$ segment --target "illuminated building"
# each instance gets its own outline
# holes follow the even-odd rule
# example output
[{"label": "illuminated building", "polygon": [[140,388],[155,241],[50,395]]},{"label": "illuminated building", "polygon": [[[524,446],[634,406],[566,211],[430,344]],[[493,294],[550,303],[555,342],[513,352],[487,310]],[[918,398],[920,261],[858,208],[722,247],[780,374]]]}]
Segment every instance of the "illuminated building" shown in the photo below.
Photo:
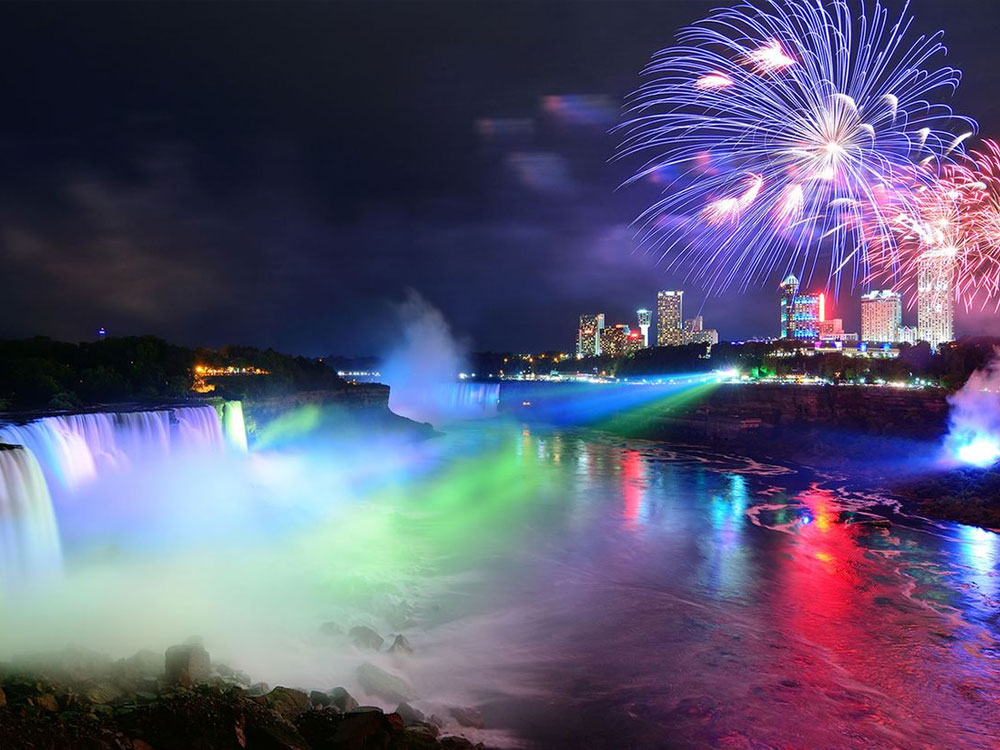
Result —
[{"label": "illuminated building", "polygon": [[102,326],[99,329],[97,333],[99,342],[105,340],[107,336],[107,332],[106,328]]},{"label": "illuminated building", "polygon": [[780,313],[782,338],[809,340],[816,340],[819,336],[819,324],[825,320],[825,293],[798,294],[799,280],[793,275],[789,275],[780,286]]},{"label": "illuminated building", "polygon": [[917,340],[917,326],[901,326],[899,329],[899,343],[915,344]]},{"label": "illuminated building", "polygon": [[674,346],[683,344],[683,319],[682,315],[683,291],[674,291],[664,290],[657,293],[657,345],[662,346]]},{"label": "illuminated building", "polygon": [[917,296],[917,339],[928,342],[934,350],[939,344],[954,340],[953,322],[954,280],[954,253],[946,250],[927,252],[918,261]]},{"label": "illuminated building", "polygon": [[577,359],[601,355],[601,335],[605,324],[604,313],[586,314],[580,316],[579,322],[577,348]]},{"label": "illuminated building", "polygon": [[625,356],[629,343],[630,327],[624,324],[617,324],[611,327],[603,328],[600,334],[600,340],[601,354],[610,357],[620,357]]},{"label": "illuminated building", "polygon": [[636,311],[639,329],[641,333],[642,343],[643,348],[649,347],[649,332],[652,316],[651,311],[643,308]]},{"label": "illuminated building", "polygon": [[902,309],[901,298],[899,293],[887,290],[872,291],[862,296],[861,301],[861,340],[876,343],[893,343],[900,340],[901,313]]},{"label": "illuminated building", "polygon": [[793,313],[793,308],[796,295],[798,290],[799,282],[795,276],[790,274],[780,285],[780,292],[781,332],[779,338],[794,338]]},{"label": "illuminated building", "polygon": [[[632,356],[641,349],[646,347],[644,335],[640,330],[631,330],[628,335],[625,343],[624,352],[625,356]],[[648,337],[648,327],[646,336]]]},{"label": "illuminated building", "polygon": [[818,323],[817,330],[817,339],[821,342],[857,342],[859,338],[858,333],[849,333],[844,331],[843,326],[842,319],[836,318],[824,320]]},{"label": "illuminated building", "polygon": [[706,343],[712,345],[717,344],[719,339],[717,330],[713,329],[705,329],[703,326],[703,317],[699,315],[684,322],[683,333],[683,341],[685,344],[692,343]]}]

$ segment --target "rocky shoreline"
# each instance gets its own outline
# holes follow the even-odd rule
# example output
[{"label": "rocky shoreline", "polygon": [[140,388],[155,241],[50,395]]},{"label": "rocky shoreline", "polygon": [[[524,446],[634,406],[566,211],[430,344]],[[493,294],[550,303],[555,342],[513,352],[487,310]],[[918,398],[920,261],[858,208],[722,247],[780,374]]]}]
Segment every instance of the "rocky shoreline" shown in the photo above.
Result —
[{"label": "rocky shoreline", "polygon": [[[201,643],[195,640],[168,648],[164,654],[146,651],[115,661],[98,653],[76,649],[0,664],[0,747],[55,750],[430,750],[437,748],[452,750],[485,749],[483,745],[443,729],[446,722],[434,714],[428,718],[404,700],[410,695],[405,682],[369,663],[362,664],[357,675],[366,692],[399,703],[394,711],[360,704],[343,686],[323,691],[253,683],[248,675],[213,661]],[[482,729],[482,720],[475,708],[451,708],[447,723],[475,729]],[[357,642],[382,638],[368,628],[354,628],[350,636]],[[409,649],[406,639],[398,635],[389,649]]]}]

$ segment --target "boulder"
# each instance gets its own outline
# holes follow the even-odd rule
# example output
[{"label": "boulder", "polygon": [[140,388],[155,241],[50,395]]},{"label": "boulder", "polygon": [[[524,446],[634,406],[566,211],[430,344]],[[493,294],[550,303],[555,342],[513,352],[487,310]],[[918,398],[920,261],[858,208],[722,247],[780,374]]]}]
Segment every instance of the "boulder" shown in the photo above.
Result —
[{"label": "boulder", "polygon": [[367,750],[367,748],[382,748],[389,745],[391,731],[385,716],[379,711],[362,711],[345,714],[339,723],[336,732],[328,746],[340,750]]},{"label": "boulder", "polygon": [[0,687],[0,708],[5,707],[7,703],[6,695],[2,687]]},{"label": "boulder", "polygon": [[440,747],[446,750],[473,750],[476,746],[466,738],[458,736],[448,736],[440,739],[439,744]]},{"label": "boulder", "polygon": [[403,741],[400,745],[408,750],[438,750],[439,746],[437,739],[438,732],[436,728],[430,728],[425,725],[415,725],[410,727],[405,728],[402,734]]},{"label": "boulder", "polygon": [[382,669],[370,663],[366,662],[357,668],[357,676],[360,684],[367,693],[389,701],[402,702],[414,699],[414,690],[405,680]]},{"label": "boulder", "polygon": [[403,720],[405,726],[410,726],[425,721],[425,716],[422,712],[405,702],[401,702],[397,707],[396,712]]},{"label": "boulder", "polygon": [[258,682],[250,685],[247,689],[247,693],[248,697],[265,696],[270,690],[269,685],[265,682]]},{"label": "boulder", "polygon": [[323,707],[331,705],[331,699],[328,694],[320,691],[312,690],[309,695],[309,700],[313,706]]},{"label": "boulder", "polygon": [[481,715],[476,709],[465,707],[454,707],[450,709],[451,715],[460,726],[480,729],[484,727],[484,723]]},{"label": "boulder", "polygon": [[169,685],[178,685],[184,687],[189,687],[207,681],[211,674],[211,659],[205,648],[196,642],[168,647],[165,653],[165,682]]},{"label": "boulder", "polygon": [[320,633],[327,636],[340,636],[344,634],[343,629],[335,622],[330,621],[320,624],[319,629]]},{"label": "boulder", "polygon": [[396,636],[388,650],[392,653],[399,654],[409,655],[413,653],[412,647],[408,640],[401,634]]},{"label": "boulder", "polygon": [[276,685],[265,697],[266,705],[287,720],[292,721],[313,707],[309,697],[302,691]]},{"label": "boulder", "polygon": [[329,692],[331,701],[331,705],[339,709],[340,711],[345,713],[357,708],[359,704],[343,687],[337,687]]},{"label": "boulder", "polygon": [[296,726],[300,734],[315,748],[323,748],[330,747],[342,718],[342,713],[334,707],[321,707],[302,714],[296,721]]},{"label": "boulder", "polygon": [[32,700],[32,704],[41,710],[54,713],[59,711],[59,704],[55,697],[50,693],[43,693],[35,696]]},{"label": "boulder", "polygon": [[348,633],[350,639],[357,647],[378,651],[384,643],[384,639],[375,631],[371,628],[366,626],[354,626]]}]

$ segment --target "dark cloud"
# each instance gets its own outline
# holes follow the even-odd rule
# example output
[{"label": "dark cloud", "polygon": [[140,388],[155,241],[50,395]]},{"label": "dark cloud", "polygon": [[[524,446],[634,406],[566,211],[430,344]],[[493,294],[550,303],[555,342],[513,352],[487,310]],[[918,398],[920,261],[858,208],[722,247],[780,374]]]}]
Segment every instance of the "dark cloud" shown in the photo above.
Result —
[{"label": "dark cloud", "polygon": [[[533,3],[375,2],[313,4],[103,4],[6,6],[0,30],[0,77],[5,93],[5,115],[0,120],[0,294],[7,312],[0,320],[3,337],[41,333],[72,339],[90,337],[100,324],[120,333],[153,332],[187,343],[245,342],[307,353],[383,351],[398,327],[392,312],[409,287],[420,291],[473,346],[506,349],[570,348],[579,312],[602,310],[613,320],[630,320],[635,307],[652,307],[657,288],[686,288],[688,306],[729,337],[771,334],[776,327],[775,290],[768,286],[706,299],[704,291],[638,248],[629,223],[663,188],[655,177],[616,191],[634,165],[612,162],[619,105],[653,51],[669,42],[678,27],[708,12],[711,2]],[[966,16],[926,1],[913,6],[929,27],[948,26],[953,60],[969,73],[956,105],[978,115],[989,133],[998,83],[981,4]],[[857,301],[845,293],[839,304],[848,325],[857,327]],[[987,315],[960,318],[969,329],[996,325]]]}]

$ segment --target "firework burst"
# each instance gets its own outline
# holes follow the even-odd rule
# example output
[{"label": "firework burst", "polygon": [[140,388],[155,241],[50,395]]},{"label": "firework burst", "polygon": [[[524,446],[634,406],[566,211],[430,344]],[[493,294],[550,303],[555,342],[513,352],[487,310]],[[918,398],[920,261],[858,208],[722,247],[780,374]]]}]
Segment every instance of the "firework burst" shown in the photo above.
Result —
[{"label": "firework burst", "polygon": [[[957,116],[941,101],[959,84],[960,71],[935,64],[945,52],[939,35],[912,36],[907,11],[893,21],[877,2],[867,15],[859,5],[856,16],[847,3],[824,0],[764,0],[721,10],[678,33],[678,45],[657,53],[645,71],[645,83],[630,97],[619,157],[642,155],[648,159],[631,181],[671,173],[661,198],[637,219],[640,241],[672,264],[687,264],[693,275],[717,290],[791,272],[807,278],[824,265],[835,288],[844,268],[852,269],[852,281],[867,278],[870,270],[865,236],[872,222],[883,223],[881,194],[899,185],[902,174],[928,180],[957,153],[975,123]],[[893,201],[906,205],[910,196],[896,195]],[[884,236],[893,237],[890,226],[882,226]]]},{"label": "firework burst", "polygon": [[[968,309],[992,306],[1000,310],[1000,144],[986,138],[980,150],[971,150],[959,163],[948,165],[929,183],[911,184],[888,195],[880,208],[884,221],[869,220],[866,224],[872,270],[871,280],[891,284],[900,291],[911,293],[918,290],[921,266],[932,260],[943,268],[946,261],[957,301]],[[906,203],[898,199],[900,195],[911,196]]]}]

